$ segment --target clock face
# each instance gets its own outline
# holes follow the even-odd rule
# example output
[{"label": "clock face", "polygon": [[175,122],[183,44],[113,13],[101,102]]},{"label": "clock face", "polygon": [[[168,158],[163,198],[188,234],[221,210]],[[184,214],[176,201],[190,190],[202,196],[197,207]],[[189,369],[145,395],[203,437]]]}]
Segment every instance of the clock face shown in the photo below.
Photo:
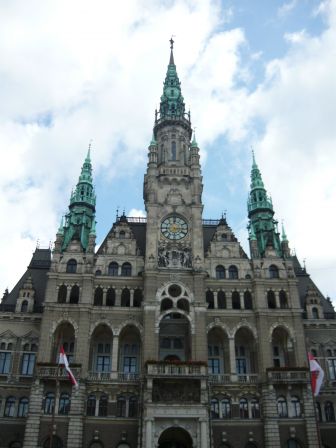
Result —
[{"label": "clock face", "polygon": [[172,215],[164,220],[161,224],[161,231],[163,235],[167,238],[171,240],[179,240],[183,238],[187,235],[188,231],[188,226],[186,221],[182,218],[176,215]]}]

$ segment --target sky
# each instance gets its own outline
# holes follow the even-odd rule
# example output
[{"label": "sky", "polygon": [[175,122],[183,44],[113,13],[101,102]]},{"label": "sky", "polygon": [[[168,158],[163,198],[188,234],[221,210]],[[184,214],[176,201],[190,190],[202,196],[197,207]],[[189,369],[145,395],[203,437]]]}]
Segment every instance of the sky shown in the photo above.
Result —
[{"label": "sky", "polygon": [[305,266],[322,293],[336,301],[336,246],[335,242],[336,156],[336,0],[162,0],[127,0],[117,3],[106,0],[38,1],[13,0],[0,2],[0,190],[0,250],[0,291],[11,290],[24,272],[37,245],[47,247],[53,243],[61,218],[67,211],[71,190],[76,183],[91,139],[97,206],[97,244],[101,242],[115,220],[116,210],[129,216],[144,215],[142,188],[155,111],[158,106],[169,58],[169,38],[175,36],[174,54],[183,93],[201,151],[204,190],[203,194],[204,218],[219,218],[224,211],[229,224],[247,252],[247,197],[249,189],[252,147],[268,193],[272,196],[276,219],[284,224],[291,248]]}]

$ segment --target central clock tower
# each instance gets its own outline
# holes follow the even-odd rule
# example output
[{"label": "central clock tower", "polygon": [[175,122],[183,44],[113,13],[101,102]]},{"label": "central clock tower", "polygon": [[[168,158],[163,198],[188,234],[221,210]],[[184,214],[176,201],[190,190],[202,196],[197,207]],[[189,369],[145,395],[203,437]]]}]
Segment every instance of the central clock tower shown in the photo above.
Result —
[{"label": "central clock tower", "polygon": [[202,269],[204,256],[202,230],[202,180],[199,156],[199,149],[194,135],[192,140],[190,112],[186,112],[179,79],[177,73],[173,53],[173,42],[171,39],[171,53],[159,109],[155,114],[155,121],[152,140],[149,147],[147,171],[144,182],[144,198],[147,215],[146,248],[146,261],[145,270],[152,269],[182,271],[198,271]]}]

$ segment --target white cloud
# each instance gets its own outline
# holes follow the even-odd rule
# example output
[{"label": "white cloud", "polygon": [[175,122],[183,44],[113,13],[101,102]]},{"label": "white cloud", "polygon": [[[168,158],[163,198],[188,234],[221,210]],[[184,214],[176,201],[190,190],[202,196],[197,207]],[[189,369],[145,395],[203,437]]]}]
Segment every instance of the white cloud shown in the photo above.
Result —
[{"label": "white cloud", "polygon": [[278,15],[279,17],[283,17],[289,14],[295,8],[297,4],[297,0],[291,0],[291,1],[283,3],[279,8],[278,11]]}]

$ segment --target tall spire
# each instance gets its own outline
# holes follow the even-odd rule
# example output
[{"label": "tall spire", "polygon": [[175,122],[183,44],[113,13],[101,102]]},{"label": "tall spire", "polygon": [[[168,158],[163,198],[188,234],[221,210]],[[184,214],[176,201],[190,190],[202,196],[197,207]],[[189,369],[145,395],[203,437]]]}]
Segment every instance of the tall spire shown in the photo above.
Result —
[{"label": "tall spire", "polygon": [[271,198],[268,196],[262,178],[261,173],[255,159],[254,150],[252,153],[251,186],[248,201],[248,210],[250,239],[257,240],[259,256],[263,257],[268,255],[266,249],[278,256],[282,255],[281,245],[277,228],[277,221],[273,218],[274,214],[273,206]]},{"label": "tall spire", "polygon": [[192,134],[190,122],[190,113],[186,113],[184,100],[181,89],[181,84],[179,80],[174,59],[173,48],[174,42],[172,38],[170,40],[170,57],[166,75],[163,88],[163,93],[160,100],[160,107],[158,112],[156,112],[154,131],[155,135],[158,127],[168,120],[172,123],[174,121],[188,128],[190,139]]},{"label": "tall spire", "polygon": [[82,166],[78,182],[70,197],[69,213],[65,217],[65,223],[63,229],[64,233],[64,237],[62,246],[62,250],[65,250],[71,240],[79,240],[83,249],[86,250],[88,245],[90,231],[95,228],[95,212],[96,198],[94,190],[92,175],[92,167],[90,154],[91,152],[91,144],[90,142],[86,158]]}]

